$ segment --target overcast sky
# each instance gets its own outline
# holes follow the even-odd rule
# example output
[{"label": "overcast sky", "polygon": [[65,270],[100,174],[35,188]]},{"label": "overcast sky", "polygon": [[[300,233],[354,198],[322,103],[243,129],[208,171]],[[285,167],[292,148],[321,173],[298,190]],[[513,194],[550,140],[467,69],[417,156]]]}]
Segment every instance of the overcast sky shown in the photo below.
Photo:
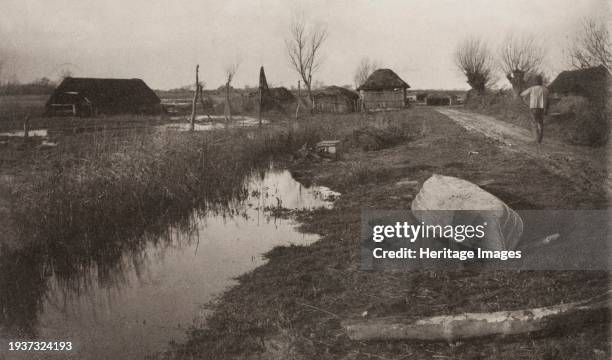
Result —
[{"label": "overcast sky", "polygon": [[362,57],[367,56],[394,70],[413,88],[466,88],[465,80],[453,65],[452,56],[456,44],[465,36],[473,34],[481,36],[495,46],[508,32],[533,33],[545,41],[548,47],[548,69],[552,76],[565,67],[562,50],[582,17],[608,15],[608,0],[459,0],[339,0],[317,1],[257,0],[103,0],[0,0],[0,55],[8,62],[1,75],[3,80],[15,76],[22,82],[45,76],[55,80],[63,67],[70,67],[75,76],[141,78],[154,88],[163,89],[178,87],[192,82],[194,65],[198,62],[207,88],[215,88],[223,83],[223,69],[238,56],[243,60],[234,81],[237,87],[257,83],[259,66],[264,65],[269,83],[289,87],[297,82],[298,77],[291,69],[287,60],[284,40],[287,36],[292,13],[301,9],[309,20],[327,25],[329,36],[321,51],[326,61],[313,79],[336,85],[352,84],[354,70]]}]

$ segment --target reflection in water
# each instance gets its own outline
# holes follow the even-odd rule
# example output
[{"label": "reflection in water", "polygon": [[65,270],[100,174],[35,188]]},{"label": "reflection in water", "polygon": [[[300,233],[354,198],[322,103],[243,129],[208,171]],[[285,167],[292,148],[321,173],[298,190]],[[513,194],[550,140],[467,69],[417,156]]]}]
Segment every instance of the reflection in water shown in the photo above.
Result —
[{"label": "reflection in water", "polygon": [[[201,214],[196,213],[162,230],[147,232],[136,241],[126,241],[119,237],[94,240],[86,237],[77,239],[80,245],[77,250],[72,246],[63,248],[64,244],[51,244],[45,247],[33,247],[11,254],[4,253],[0,258],[0,302],[2,310],[0,339],[71,340],[75,349],[71,356],[82,359],[141,358],[147,353],[162,350],[170,340],[183,340],[186,329],[201,322],[206,314],[202,304],[208,302],[234,282],[233,278],[264,263],[261,255],[275,246],[293,244],[308,244],[316,240],[316,236],[298,233],[292,220],[272,218],[264,209],[280,206],[292,209],[312,208],[332,205],[326,199],[333,194],[323,188],[305,188],[291,177],[288,171],[269,170],[252,175],[244,184],[249,195],[244,201],[234,201],[223,210]],[[21,358],[33,358],[33,353],[23,353]]]},{"label": "reflection in water", "polygon": [[[206,121],[206,123],[194,123],[194,131],[208,131],[217,129],[224,129],[226,126],[224,116],[206,115],[198,115],[196,118],[197,121]],[[172,123],[159,126],[158,128],[166,130],[185,131],[191,131],[191,125],[187,116],[176,116],[171,118],[171,120],[185,120],[188,122],[176,123]],[[247,116],[234,116],[229,126],[234,128],[237,127],[252,127],[259,126],[259,120],[255,118]],[[262,118],[262,124],[269,124],[268,120]]]}]

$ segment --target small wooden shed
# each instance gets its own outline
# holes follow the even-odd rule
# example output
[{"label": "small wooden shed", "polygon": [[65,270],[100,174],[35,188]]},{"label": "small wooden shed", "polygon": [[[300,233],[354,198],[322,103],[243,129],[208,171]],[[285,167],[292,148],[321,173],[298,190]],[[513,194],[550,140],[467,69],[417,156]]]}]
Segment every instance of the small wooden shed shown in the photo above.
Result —
[{"label": "small wooden shed", "polygon": [[372,73],[362,85],[357,89],[360,94],[363,110],[388,109],[394,109],[406,107],[406,89],[411,87],[395,73],[389,69],[378,69]]},{"label": "small wooden shed", "polygon": [[359,94],[351,90],[337,86],[329,86],[324,89],[315,91],[313,95],[314,103],[314,110],[317,112],[332,113],[345,113],[358,111]]}]

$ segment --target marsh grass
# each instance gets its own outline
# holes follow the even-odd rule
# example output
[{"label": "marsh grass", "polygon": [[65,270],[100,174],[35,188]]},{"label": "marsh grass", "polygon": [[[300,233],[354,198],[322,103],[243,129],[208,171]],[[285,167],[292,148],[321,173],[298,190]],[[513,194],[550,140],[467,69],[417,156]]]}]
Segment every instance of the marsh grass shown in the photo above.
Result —
[{"label": "marsh grass", "polygon": [[24,186],[15,195],[13,213],[22,233],[32,238],[53,242],[80,237],[104,237],[118,232],[133,237],[144,229],[159,222],[166,223],[162,218],[197,209],[204,211],[239,200],[245,196],[243,179],[254,168],[265,163],[272,155],[290,151],[296,142],[288,138],[287,134],[257,133],[242,131],[229,131],[222,134],[202,133],[193,134],[174,132],[135,131],[117,135],[101,134],[87,135],[77,143],[66,140],[53,158],[34,158],[33,167],[39,170],[37,179]]},{"label": "marsh grass", "polygon": [[148,244],[164,246],[177,242],[176,229],[189,233],[195,228],[195,217],[208,212],[228,212],[247,195],[244,179],[255,169],[267,165],[271,156],[291,151],[301,141],[295,133],[290,141],[287,132],[232,130],[216,133],[208,132],[194,133],[147,130],[138,129],[116,133],[99,132],[62,138],[52,153],[32,149],[21,158],[23,164],[15,170],[20,183],[1,193],[7,198],[11,224],[18,236],[18,247],[9,249],[0,241],[0,288],[4,289],[0,298],[0,323],[7,328],[15,328],[26,336],[35,336],[36,322],[49,286],[59,286],[63,293],[78,296],[96,282],[104,286],[121,286],[127,266],[140,270],[142,256]]},{"label": "marsh grass", "polygon": [[[323,139],[345,139],[351,137],[354,130],[367,126],[387,128],[401,124],[401,115],[396,113],[365,116],[358,114],[334,115],[317,115],[298,122],[288,120],[263,129],[235,129],[191,133],[159,130],[152,126],[65,135],[55,139],[59,145],[55,149],[42,151],[34,144],[31,149],[18,147],[11,171],[17,174],[17,186],[10,186],[10,191],[4,191],[4,197],[9,199],[11,221],[20,237],[21,247],[36,246],[60,246],[68,253],[91,259],[93,254],[128,247],[131,242],[126,239],[139,239],[147,230],[154,229],[158,232],[177,222],[182,221],[194,212],[219,211],[246,197],[244,178],[254,170],[268,164],[271,157],[291,153],[305,144],[311,145]],[[122,123],[143,122],[140,117],[133,118],[113,119]],[[88,119],[89,122],[103,122],[109,119]]]},{"label": "marsh grass", "polygon": [[[139,267],[147,245],[167,246],[177,241],[177,233],[191,233],[195,228],[195,218],[210,212],[232,216],[234,207],[248,196],[245,179],[256,171],[265,171],[272,158],[282,159],[306,144],[311,145],[323,139],[349,139],[355,130],[368,126],[386,129],[395,126],[405,135],[417,131],[403,124],[400,112],[384,115],[317,115],[298,122],[287,120],[262,129],[249,128],[196,132],[159,131],[154,127],[139,127],[59,136],[57,148],[44,151],[33,145],[18,149],[19,159],[11,169],[15,179],[9,188],[0,183],[3,197],[7,200],[11,225],[18,237],[19,247],[9,250],[0,243],[0,288],[10,290],[0,297],[0,322],[8,327],[15,327],[32,336],[48,287],[60,286],[66,294],[78,294],[86,290],[95,281],[103,285],[114,286],[122,283],[126,267]],[[385,174],[368,170],[356,163],[351,172],[350,183],[360,184],[374,181]],[[126,121],[142,121],[126,117]],[[188,242],[195,240],[188,238],[180,240]],[[52,276],[56,283],[50,284]]]}]

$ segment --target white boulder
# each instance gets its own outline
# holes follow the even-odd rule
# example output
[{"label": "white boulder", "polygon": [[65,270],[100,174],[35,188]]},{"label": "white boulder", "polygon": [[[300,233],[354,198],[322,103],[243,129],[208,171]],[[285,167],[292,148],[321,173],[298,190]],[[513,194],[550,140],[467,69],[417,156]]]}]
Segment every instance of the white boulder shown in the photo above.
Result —
[{"label": "white boulder", "polygon": [[434,174],[424,182],[419,192],[413,200],[411,208],[415,217],[427,225],[475,225],[486,223],[484,238],[480,239],[473,238],[464,240],[461,244],[471,247],[478,247],[488,250],[512,250],[516,248],[523,231],[523,222],[520,216],[501,200],[472,183],[465,180],[453,177]]}]

